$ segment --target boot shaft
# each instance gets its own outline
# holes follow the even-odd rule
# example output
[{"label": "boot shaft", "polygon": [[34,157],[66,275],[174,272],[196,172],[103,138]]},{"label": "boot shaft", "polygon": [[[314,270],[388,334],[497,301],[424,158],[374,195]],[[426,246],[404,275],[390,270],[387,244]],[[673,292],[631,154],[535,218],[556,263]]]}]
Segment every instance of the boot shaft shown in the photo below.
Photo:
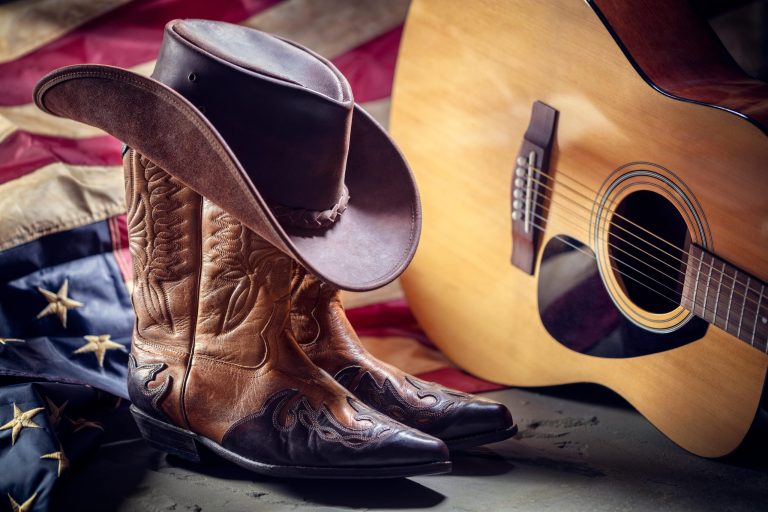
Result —
[{"label": "boot shaft", "polygon": [[361,360],[370,360],[370,354],[364,349],[347,317],[342,303],[340,289],[324,282],[298,264],[291,281],[291,301],[290,322],[292,331],[302,349],[313,362],[335,377],[336,372],[349,365],[355,365]]},{"label": "boot shaft", "polygon": [[134,271],[132,300],[136,317],[129,361],[128,392],[134,404],[153,416],[168,420],[178,425],[187,425],[183,402],[183,388],[191,355],[196,320],[200,258],[200,212],[203,204],[200,196],[189,190],[159,167],[132,149],[128,149],[123,158],[124,164],[129,242]]},{"label": "boot shaft", "polygon": [[199,312],[194,354],[249,367],[259,367],[267,363],[278,354],[281,348],[279,341],[285,335],[290,305],[290,281],[295,265],[291,258],[279,251],[209,200],[204,198],[202,220],[202,263]]},{"label": "boot shaft", "polygon": [[189,354],[195,329],[196,302],[200,264],[201,212],[202,198],[184,186],[160,168],[141,155],[129,149],[124,156],[128,233],[134,271],[133,303],[136,314],[135,338]]}]

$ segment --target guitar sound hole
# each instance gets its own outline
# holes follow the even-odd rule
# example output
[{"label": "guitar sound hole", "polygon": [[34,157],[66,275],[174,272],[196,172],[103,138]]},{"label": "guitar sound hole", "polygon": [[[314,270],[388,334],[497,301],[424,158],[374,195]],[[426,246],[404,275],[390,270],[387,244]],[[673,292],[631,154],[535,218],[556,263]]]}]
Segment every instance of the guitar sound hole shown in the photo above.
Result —
[{"label": "guitar sound hole", "polygon": [[684,277],[683,258],[688,236],[687,226],[682,216],[672,203],[664,197],[654,192],[644,190],[631,193],[625,197],[616,209],[611,221],[607,238],[610,263],[628,298],[637,306],[651,313],[662,314],[673,310],[680,305]]},{"label": "guitar sound hole", "polygon": [[602,281],[594,254],[589,247],[577,240],[563,235],[558,235],[550,240],[545,246],[539,270],[538,307],[542,323],[551,336],[569,349],[594,356],[608,358],[622,358],[639,356],[666,351],[700,339],[707,331],[708,323],[700,318],[694,318],[683,326],[671,333],[656,333],[645,330],[628,320],[614,304]]}]

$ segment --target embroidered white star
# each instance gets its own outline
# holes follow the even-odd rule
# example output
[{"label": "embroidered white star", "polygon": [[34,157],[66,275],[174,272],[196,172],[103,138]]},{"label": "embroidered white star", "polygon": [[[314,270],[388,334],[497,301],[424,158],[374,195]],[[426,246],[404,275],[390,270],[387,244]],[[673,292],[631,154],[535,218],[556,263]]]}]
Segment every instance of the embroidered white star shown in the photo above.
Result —
[{"label": "embroidered white star", "polygon": [[42,407],[34,408],[27,411],[23,411],[13,402],[14,416],[10,421],[0,427],[0,431],[11,429],[12,433],[12,445],[14,444],[19,434],[23,428],[42,428],[31,419],[45,408]]},{"label": "embroidered white star", "polygon": [[42,294],[49,303],[37,316],[38,319],[52,314],[56,314],[65,328],[67,323],[67,310],[75,308],[82,307],[84,304],[68,297],[68,279],[66,279],[56,294],[38,286],[38,291]]},{"label": "embroidered white star", "polygon": [[110,334],[104,335],[87,335],[83,338],[88,342],[80,348],[74,351],[73,354],[78,354],[90,352],[95,353],[99,366],[103,368],[103,364],[106,351],[115,349],[124,350],[122,345],[110,340]]}]

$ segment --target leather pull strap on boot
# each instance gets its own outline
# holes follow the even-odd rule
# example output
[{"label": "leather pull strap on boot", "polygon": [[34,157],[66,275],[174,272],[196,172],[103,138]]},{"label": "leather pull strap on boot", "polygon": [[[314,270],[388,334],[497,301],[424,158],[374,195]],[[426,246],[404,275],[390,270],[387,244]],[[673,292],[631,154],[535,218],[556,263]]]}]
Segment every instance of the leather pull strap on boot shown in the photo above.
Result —
[{"label": "leather pull strap on boot", "polygon": [[293,279],[291,321],[300,346],[315,364],[327,372],[365,404],[405,424],[442,439],[450,449],[461,449],[502,440],[513,436],[518,430],[507,408],[502,404],[456,391],[419,379],[377,359],[365,350],[345,314],[338,289],[321,281],[298,265]]},{"label": "leather pull strap on boot", "polygon": [[157,448],[196,461],[200,445],[252,471],[275,476],[314,478],[396,477],[447,472],[450,468],[447,449],[442,441],[399,423],[363,404],[309,360],[297,344],[290,327],[291,281],[297,264],[208,200],[191,192],[149,161],[130,149],[125,155],[131,246],[136,271],[133,298],[137,317],[129,374],[129,392],[133,403],[132,410],[144,437]]}]

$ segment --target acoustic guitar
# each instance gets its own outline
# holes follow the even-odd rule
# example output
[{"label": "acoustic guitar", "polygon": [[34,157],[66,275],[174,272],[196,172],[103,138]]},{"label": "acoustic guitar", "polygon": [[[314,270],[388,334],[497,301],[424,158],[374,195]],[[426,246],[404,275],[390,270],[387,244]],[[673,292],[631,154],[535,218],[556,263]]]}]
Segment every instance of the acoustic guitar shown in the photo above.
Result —
[{"label": "acoustic guitar", "polygon": [[591,381],[614,389],[675,443],[700,456],[717,457],[733,451],[745,437],[760,403],[768,365],[768,136],[768,86],[745,75],[686,0],[487,0],[468,2],[414,0],[406,23],[394,86],[391,129],[416,174],[423,203],[423,233],[417,254],[402,283],[418,321],[444,352],[466,370],[487,379],[515,386],[540,386]]}]

